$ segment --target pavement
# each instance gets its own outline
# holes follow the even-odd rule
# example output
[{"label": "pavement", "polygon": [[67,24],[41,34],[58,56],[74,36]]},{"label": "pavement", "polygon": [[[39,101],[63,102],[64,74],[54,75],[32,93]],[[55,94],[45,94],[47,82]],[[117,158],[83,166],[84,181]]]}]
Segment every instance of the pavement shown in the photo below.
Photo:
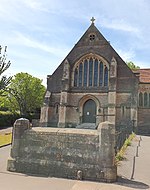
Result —
[{"label": "pavement", "polygon": [[13,127],[6,127],[8,128],[0,129],[0,134],[8,134],[12,132]]},{"label": "pavement", "polygon": [[[73,180],[57,178],[48,177],[48,178],[44,177],[40,177],[25,175],[26,174],[8,172],[6,169],[7,167],[7,160],[9,156],[11,146],[7,146],[0,149],[0,190],[42,190],[98,190],[122,190],[145,189],[150,189],[150,137],[142,136],[141,139],[138,135],[133,141],[131,146],[129,146],[127,150],[125,155],[126,159],[120,162],[118,166],[118,175],[119,175],[117,183],[111,183],[111,184],[95,182],[85,181]],[[133,164],[134,159],[135,163]]]}]

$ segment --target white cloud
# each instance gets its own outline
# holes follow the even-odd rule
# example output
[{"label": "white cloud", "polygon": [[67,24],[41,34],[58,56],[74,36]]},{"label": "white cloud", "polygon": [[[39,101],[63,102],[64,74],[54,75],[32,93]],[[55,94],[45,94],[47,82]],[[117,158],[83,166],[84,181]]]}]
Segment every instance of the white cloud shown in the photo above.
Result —
[{"label": "white cloud", "polygon": [[58,55],[60,56],[64,56],[65,53],[68,52],[68,48],[62,45],[61,45],[58,47],[57,43],[55,47],[53,44],[52,48],[50,44],[48,46],[47,44],[37,40],[33,39],[32,38],[17,31],[13,32],[15,33],[15,39],[12,40],[14,41],[16,45],[19,45],[33,48],[41,50],[52,54],[58,56]]},{"label": "white cloud", "polygon": [[114,20],[106,19],[102,19],[102,23],[101,21],[103,27],[112,29],[119,30],[126,32],[129,32],[135,34],[139,37],[140,36],[140,32],[139,28],[136,27],[126,22],[125,20],[121,19],[112,19]]},{"label": "white cloud", "polygon": [[130,61],[134,59],[135,56],[135,52],[132,50],[125,51],[120,49],[117,50],[117,51],[121,58],[126,62],[126,61]]},{"label": "white cloud", "polygon": [[31,0],[23,0],[23,2],[27,7],[32,9],[33,10],[41,11],[48,12],[48,9],[47,8],[43,6],[43,4],[44,6],[43,1]]}]

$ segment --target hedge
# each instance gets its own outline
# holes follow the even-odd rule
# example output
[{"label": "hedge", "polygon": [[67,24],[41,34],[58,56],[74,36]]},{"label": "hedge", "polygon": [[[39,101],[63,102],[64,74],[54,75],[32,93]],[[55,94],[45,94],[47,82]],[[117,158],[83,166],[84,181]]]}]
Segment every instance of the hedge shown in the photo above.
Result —
[{"label": "hedge", "polygon": [[3,128],[13,126],[14,123],[16,119],[20,118],[20,114],[16,113],[12,113],[8,111],[4,112],[6,111],[0,111],[0,128]]},{"label": "hedge", "polygon": [[1,129],[4,128],[8,127],[13,126],[13,125],[16,120],[17,119],[22,118],[20,117],[26,118],[30,120],[31,123],[32,119],[39,119],[39,114],[35,113],[37,114],[31,114],[26,116],[22,116],[18,113],[13,113],[9,111],[0,111],[0,127]]}]

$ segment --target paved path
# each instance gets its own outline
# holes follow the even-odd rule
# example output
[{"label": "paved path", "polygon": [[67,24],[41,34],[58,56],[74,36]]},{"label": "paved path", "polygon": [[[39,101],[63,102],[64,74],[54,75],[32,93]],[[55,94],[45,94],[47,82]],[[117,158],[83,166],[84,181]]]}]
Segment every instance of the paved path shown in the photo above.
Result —
[{"label": "paved path", "polygon": [[150,186],[150,137],[146,136],[136,136],[132,142],[131,146],[127,149],[125,156],[126,159],[123,161],[119,163],[118,170],[118,175],[125,179],[126,180],[132,180],[133,184],[134,182],[138,182],[137,185],[138,186],[142,188],[142,186],[146,188],[146,186]]},{"label": "paved path", "polygon": [[133,180],[129,179],[131,178],[134,154],[136,154],[136,149],[138,142],[139,137],[133,141],[132,146],[127,149],[126,156],[127,160],[120,163],[120,165],[118,168],[118,173],[123,177],[120,177],[118,182],[113,184],[99,183],[84,181],[70,180],[54,178],[49,178],[35,177],[17,173],[13,173],[6,171],[7,161],[9,154],[10,150],[10,146],[0,148],[0,190],[37,190],[123,190],[144,189],[148,189],[150,185],[150,137],[142,137],[142,140],[140,144],[139,153],[138,157],[136,157],[136,162],[135,167],[134,178]]},{"label": "paved path", "polygon": [[1,129],[0,130],[0,134],[5,134],[13,132],[12,131],[12,127],[7,127],[9,128]]}]

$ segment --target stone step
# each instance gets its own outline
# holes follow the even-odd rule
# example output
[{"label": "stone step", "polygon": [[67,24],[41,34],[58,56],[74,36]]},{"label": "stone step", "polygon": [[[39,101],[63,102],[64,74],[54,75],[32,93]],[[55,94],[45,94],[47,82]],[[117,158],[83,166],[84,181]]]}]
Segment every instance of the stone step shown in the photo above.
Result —
[{"label": "stone step", "polygon": [[97,127],[95,123],[83,123],[81,124],[76,126],[77,129],[96,129]]}]

